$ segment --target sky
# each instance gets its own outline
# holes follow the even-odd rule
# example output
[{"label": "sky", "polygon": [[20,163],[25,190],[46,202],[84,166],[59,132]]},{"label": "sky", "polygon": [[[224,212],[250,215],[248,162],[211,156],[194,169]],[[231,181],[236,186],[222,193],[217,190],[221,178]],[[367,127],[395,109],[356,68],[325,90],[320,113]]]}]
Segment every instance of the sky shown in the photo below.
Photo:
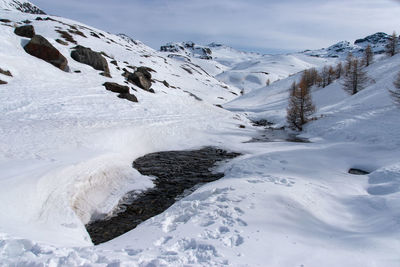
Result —
[{"label": "sky", "polygon": [[225,44],[240,50],[265,53],[274,53],[298,51],[327,47],[339,41],[347,40],[352,41],[380,31],[391,33],[395,31],[400,32],[400,1],[390,0],[274,0],[112,0],[30,0],[49,14],[70,18],[112,33],[124,33],[156,49],[169,42],[190,41],[200,44],[207,44],[213,42]]}]

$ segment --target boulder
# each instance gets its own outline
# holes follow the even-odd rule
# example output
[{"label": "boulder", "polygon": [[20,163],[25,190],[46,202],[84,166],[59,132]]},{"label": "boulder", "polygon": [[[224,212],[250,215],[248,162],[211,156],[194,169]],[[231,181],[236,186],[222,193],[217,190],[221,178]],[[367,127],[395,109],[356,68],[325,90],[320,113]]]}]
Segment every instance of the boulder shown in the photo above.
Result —
[{"label": "boulder", "polygon": [[22,37],[32,38],[35,34],[35,31],[33,26],[31,25],[23,25],[25,26],[16,27],[14,31],[15,34]]},{"label": "boulder", "polygon": [[0,85],[8,84],[6,83],[8,82],[1,80],[0,80]]},{"label": "boulder", "polygon": [[119,94],[118,97],[124,99],[128,100],[132,102],[138,102],[138,100],[135,95],[129,93],[125,93],[123,94]]},{"label": "boulder", "polygon": [[124,94],[128,94],[129,92],[129,88],[130,87],[126,86],[111,82],[107,82],[102,85],[105,86],[106,90],[108,90],[117,93]]},{"label": "boulder", "polygon": [[165,86],[168,88],[170,87],[169,83],[165,80],[162,82],[164,85]]},{"label": "boulder", "polygon": [[8,76],[13,77],[10,71],[8,70],[3,70],[1,67],[0,70],[0,74],[2,74]]},{"label": "boulder", "polygon": [[127,77],[128,81],[129,81],[133,83],[139,87],[145,90],[149,91],[150,88],[152,84],[151,77],[152,77],[150,73],[146,67],[138,67],[136,71],[133,73],[129,73],[129,75]]},{"label": "boulder", "polygon": [[30,41],[24,48],[27,53],[31,55],[41,59],[51,64],[64,71],[68,71],[68,62],[66,58],[53,46],[41,35],[34,35]]},{"label": "boulder", "polygon": [[110,73],[107,61],[101,54],[101,53],[93,51],[89,48],[78,45],[78,46],[74,47],[74,49],[71,53],[71,57],[78,62],[92,66],[94,69],[104,71],[104,74],[110,76]]}]

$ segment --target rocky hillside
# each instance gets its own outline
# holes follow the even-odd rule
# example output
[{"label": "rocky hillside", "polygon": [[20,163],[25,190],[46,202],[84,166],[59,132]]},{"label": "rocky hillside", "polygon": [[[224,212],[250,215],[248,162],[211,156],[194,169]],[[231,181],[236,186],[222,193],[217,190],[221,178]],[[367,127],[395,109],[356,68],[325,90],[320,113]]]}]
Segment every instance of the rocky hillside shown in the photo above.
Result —
[{"label": "rocky hillside", "polygon": [[364,52],[365,48],[369,45],[371,46],[372,50],[375,54],[383,54],[385,51],[385,46],[391,35],[381,32],[377,33],[373,34],[361,39],[357,39],[353,44],[347,41],[339,42],[327,48],[316,50],[307,50],[303,52],[303,54],[317,57],[334,58],[342,58],[346,57],[348,53],[352,53],[359,56]]},{"label": "rocky hillside", "polygon": [[45,12],[33,4],[28,1],[10,0],[0,0],[0,9],[9,10],[15,10],[26,13],[35,14],[45,14]]},{"label": "rocky hillside", "polygon": [[380,54],[384,53],[386,43],[391,36],[385,33],[379,32],[372,35],[357,40],[352,44],[347,41],[343,41],[326,48],[315,50],[308,50],[297,53],[274,55],[262,55],[262,54],[239,51],[223,44],[213,43],[206,45],[199,45],[192,42],[170,43],[161,47],[160,51],[168,57],[182,60],[188,62],[193,62],[205,69],[219,80],[232,86],[242,89],[247,93],[255,89],[262,88],[268,83],[272,83],[276,81],[284,79],[302,70],[313,67],[319,68],[325,65],[335,64],[339,60],[343,60],[350,52],[359,57],[369,44],[375,54]]}]

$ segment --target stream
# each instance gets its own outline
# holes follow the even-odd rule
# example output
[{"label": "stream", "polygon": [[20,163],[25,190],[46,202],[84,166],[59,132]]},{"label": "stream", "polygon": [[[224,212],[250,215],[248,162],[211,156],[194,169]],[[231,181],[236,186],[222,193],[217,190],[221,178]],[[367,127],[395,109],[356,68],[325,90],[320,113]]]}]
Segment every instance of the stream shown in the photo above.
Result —
[{"label": "stream", "polygon": [[206,147],[198,150],[184,151],[171,151],[152,153],[139,158],[133,162],[133,168],[137,169],[141,174],[155,177],[155,187],[141,193],[134,192],[130,192],[123,197],[112,215],[102,220],[91,222],[85,226],[94,244],[99,244],[115,238],[131,230],[144,221],[163,212],[180,199],[188,195],[202,185],[222,178],[225,174],[216,172],[212,170],[219,163],[240,156],[240,153],[229,152],[213,147]]}]

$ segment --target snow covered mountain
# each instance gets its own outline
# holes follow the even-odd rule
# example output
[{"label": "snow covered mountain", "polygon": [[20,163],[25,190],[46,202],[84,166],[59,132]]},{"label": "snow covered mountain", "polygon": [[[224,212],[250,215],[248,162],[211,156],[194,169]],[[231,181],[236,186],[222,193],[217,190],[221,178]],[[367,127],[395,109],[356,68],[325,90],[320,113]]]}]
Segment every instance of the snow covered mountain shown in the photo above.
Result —
[{"label": "snow covered mountain", "polygon": [[325,48],[318,50],[307,50],[303,52],[306,56],[307,55],[318,57],[342,58],[346,57],[348,53],[352,53],[355,55],[360,56],[364,51],[369,44],[374,54],[383,54],[385,50],[385,46],[390,38],[390,35],[382,32],[379,32],[368,36],[364,38],[358,39],[352,44],[347,41],[343,41],[333,45],[325,49]]},{"label": "snow covered mountain", "polygon": [[323,65],[335,62],[335,59],[327,58],[318,58],[306,55],[300,53],[283,55],[265,55],[254,53],[239,51],[230,47],[221,44],[213,43],[206,46],[197,45],[192,42],[186,42],[182,43],[171,43],[161,47],[161,51],[169,57],[180,58],[181,60],[193,62],[201,67],[221,81],[234,87],[239,88],[247,93],[256,88],[264,87],[268,81],[270,83],[287,77],[305,69],[313,67],[322,67]]},{"label": "snow covered mountain", "polygon": [[[400,55],[389,57],[381,56],[365,69],[373,82],[356,95],[350,96],[342,90],[340,79],[324,88],[313,88],[313,98],[317,107],[316,119],[307,124],[301,136],[311,141],[299,143],[275,139],[270,142],[248,142],[270,134],[267,129],[253,126],[249,120],[268,120],[277,128],[284,126],[290,84],[299,78],[303,69],[336,63],[346,51],[337,51],[340,47],[311,52],[282,55],[264,55],[243,52],[218,44],[200,46],[192,43],[170,44],[162,51],[155,51],[139,41],[122,34],[115,35],[66,18],[19,12],[16,0],[3,1],[0,12],[0,134],[0,266],[306,266],[397,266],[399,261],[400,209],[400,149],[399,110],[393,103],[388,93],[399,70]],[[153,177],[143,176],[131,166],[134,160],[146,154],[159,151],[194,149],[208,145],[239,152],[243,155],[218,167],[226,177],[196,189],[192,194],[181,199],[164,212],[142,223],[135,229],[106,243],[94,247],[84,225],[97,215],[111,212],[125,193],[131,191],[139,192],[154,187]],[[374,44],[377,53],[387,35],[378,34],[357,41],[353,49],[360,49],[368,43]],[[29,49],[29,44],[50,50],[58,58],[50,58]],[[353,167],[371,173],[357,176],[348,172]],[[242,89],[247,93],[239,96]]]},{"label": "snow covered mountain", "polygon": [[25,13],[38,14],[44,14],[46,13],[30,2],[28,1],[22,0],[24,1],[14,0],[0,0],[0,9],[11,10],[15,10],[20,11]]},{"label": "snow covered mountain", "polygon": [[256,53],[242,52],[221,44],[213,43],[204,46],[196,44],[192,42],[170,43],[160,48],[160,51],[168,55],[168,57],[179,58],[185,61],[192,61],[201,66],[221,81],[232,86],[242,89],[247,92],[265,86],[267,82],[272,83],[278,80],[284,79],[302,70],[314,67],[319,68],[325,65],[333,65],[339,60],[344,60],[348,53],[352,53],[356,56],[361,56],[367,46],[371,45],[372,51],[376,54],[384,54],[385,46],[390,36],[385,33],[379,32],[361,39],[357,39],[353,44],[347,41],[343,41],[326,48],[315,50],[307,50],[302,52],[282,55],[264,55]]}]

